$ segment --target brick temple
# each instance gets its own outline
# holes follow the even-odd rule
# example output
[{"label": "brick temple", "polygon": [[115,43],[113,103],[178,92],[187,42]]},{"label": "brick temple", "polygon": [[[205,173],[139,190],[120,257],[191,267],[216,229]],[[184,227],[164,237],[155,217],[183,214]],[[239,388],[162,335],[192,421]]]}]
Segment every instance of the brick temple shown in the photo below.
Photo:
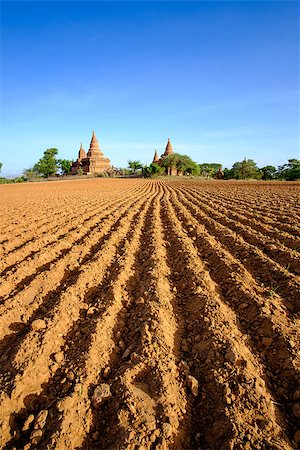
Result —
[{"label": "brick temple", "polygon": [[[162,159],[172,154],[174,154],[174,151],[171,143],[169,138],[164,152],[159,159],[158,154],[156,150],[155,151],[154,157],[152,163],[157,163],[155,164],[161,165]],[[167,169],[166,170],[166,175],[177,175],[179,174],[177,168],[173,166]]]},{"label": "brick temple", "polygon": [[110,159],[105,157],[101,150],[96,136],[93,130],[92,138],[90,144],[89,150],[86,154],[81,144],[78,154],[77,160],[72,164],[71,169],[71,174],[74,175],[79,173],[86,174],[100,174],[106,172],[110,169]]}]

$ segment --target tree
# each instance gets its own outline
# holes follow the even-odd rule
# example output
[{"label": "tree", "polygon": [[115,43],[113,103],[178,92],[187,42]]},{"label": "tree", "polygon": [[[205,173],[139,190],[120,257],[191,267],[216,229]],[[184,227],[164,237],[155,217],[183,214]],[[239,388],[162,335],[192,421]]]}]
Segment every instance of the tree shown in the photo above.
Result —
[{"label": "tree", "polygon": [[35,168],[27,168],[29,169],[24,169],[22,173],[26,180],[31,181],[36,180],[38,178],[38,174],[36,170],[33,169]]},{"label": "tree", "polygon": [[47,149],[44,153],[44,156],[34,165],[33,170],[45,177],[45,178],[56,174],[58,167],[58,162],[56,158],[55,158],[59,151],[55,148],[49,148],[51,149]]},{"label": "tree", "polygon": [[128,160],[128,167],[132,169],[134,174],[135,174],[137,170],[142,169],[143,167],[142,163],[138,160]]},{"label": "tree", "polygon": [[155,163],[152,163],[148,166],[144,166],[143,169],[143,176],[144,178],[155,177],[164,173],[164,168]]},{"label": "tree", "polygon": [[161,168],[162,166],[165,170],[165,173],[168,175],[173,167],[175,167],[177,170],[178,161],[179,163],[180,154],[176,153],[174,153],[167,156],[162,157],[161,161],[160,162]]},{"label": "tree", "polygon": [[0,161],[0,171],[1,173],[1,169],[3,165]]},{"label": "tree", "polygon": [[276,173],[276,169],[274,166],[268,165],[260,169],[260,170],[262,173],[262,179],[265,180],[271,180],[275,178]]},{"label": "tree", "polygon": [[222,167],[222,165],[218,163],[201,163],[203,164],[199,164],[199,172],[201,176],[206,177],[214,177],[218,171],[219,167]]},{"label": "tree", "polygon": [[72,162],[71,160],[63,159],[59,159],[57,162],[62,174],[65,175],[69,175],[71,170]]},{"label": "tree", "polygon": [[198,175],[199,173],[199,165],[188,156],[186,155],[179,155],[179,158],[176,166],[179,171],[185,175]]},{"label": "tree", "polygon": [[278,167],[278,178],[280,179],[284,179],[290,181],[300,180],[300,160],[294,159],[289,159],[287,164]]},{"label": "tree", "polygon": [[169,172],[171,168],[175,167],[177,170],[177,172],[180,172],[185,175],[192,175],[190,174],[197,175],[199,172],[199,167],[197,163],[193,161],[190,157],[186,155],[182,155],[178,153],[174,153],[167,156],[163,157],[160,164],[165,170],[167,174]]},{"label": "tree", "polygon": [[258,168],[255,162],[251,159],[246,159],[246,157],[243,161],[234,163],[232,168],[232,172],[233,178],[240,179],[257,179],[261,178],[261,173]]}]

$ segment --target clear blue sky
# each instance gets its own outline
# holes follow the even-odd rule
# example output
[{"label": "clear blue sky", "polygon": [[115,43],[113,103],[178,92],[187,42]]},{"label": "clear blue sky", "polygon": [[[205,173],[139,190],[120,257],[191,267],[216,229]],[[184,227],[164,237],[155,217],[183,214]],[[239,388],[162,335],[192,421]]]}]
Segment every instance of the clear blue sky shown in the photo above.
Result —
[{"label": "clear blue sky", "polygon": [[270,163],[277,165],[292,157],[299,158],[299,3],[292,1],[115,2],[18,2],[2,2],[1,70],[1,137],[0,160],[3,164],[2,175],[7,176],[14,175],[35,163],[48,147],[57,147],[61,158],[76,159],[81,140],[86,151],[94,128],[104,153],[116,167],[126,166],[129,158],[150,163],[155,149],[162,153],[170,136],[175,151],[188,154],[198,162],[219,162],[228,167],[245,157],[254,159],[260,166]]}]

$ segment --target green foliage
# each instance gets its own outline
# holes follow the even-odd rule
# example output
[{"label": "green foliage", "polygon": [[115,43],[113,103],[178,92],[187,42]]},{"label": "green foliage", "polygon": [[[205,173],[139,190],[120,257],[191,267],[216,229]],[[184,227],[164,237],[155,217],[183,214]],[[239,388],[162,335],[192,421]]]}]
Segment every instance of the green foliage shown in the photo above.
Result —
[{"label": "green foliage", "polygon": [[21,183],[26,181],[26,178],[22,176],[21,177],[17,177],[13,179],[3,178],[5,177],[0,177],[0,184],[8,184],[17,183]]},{"label": "green foliage", "polygon": [[142,163],[138,160],[128,160],[128,167],[133,170],[134,175],[135,174],[137,170],[142,169],[143,167]]},{"label": "green foliage", "polygon": [[37,171],[30,167],[31,168],[25,169],[24,169],[22,173],[24,178],[28,181],[33,181],[37,179],[38,178],[38,174]]},{"label": "green foliage", "polygon": [[236,179],[260,179],[261,177],[261,173],[258,168],[255,162],[251,159],[246,159],[246,158],[242,161],[234,163],[231,172],[232,177]]},{"label": "green foliage", "polygon": [[47,149],[44,153],[44,156],[34,165],[33,170],[40,174],[45,178],[56,174],[58,167],[58,162],[56,158],[57,153],[58,155],[58,150],[55,148],[49,148],[51,149]]},{"label": "green foliage", "polygon": [[260,170],[262,173],[262,179],[265,180],[270,180],[275,179],[276,175],[276,169],[274,166],[268,165],[260,169]]},{"label": "green foliage", "polygon": [[69,175],[71,170],[72,162],[71,160],[63,159],[58,159],[57,162],[58,165],[60,170],[63,175]]},{"label": "green foliage", "polygon": [[3,177],[0,177],[0,184],[9,184],[13,183],[13,180],[12,179],[8,179]]},{"label": "green foliage", "polygon": [[144,178],[148,178],[151,177],[151,178],[155,177],[164,173],[164,168],[155,163],[152,163],[148,166],[144,166],[143,169],[143,176]]},{"label": "green foliage", "polygon": [[3,165],[0,161],[0,173]]},{"label": "green foliage", "polygon": [[300,180],[300,160],[294,159],[289,159],[287,164],[285,164],[281,166],[279,166],[278,171],[277,177],[280,179],[284,179],[288,181],[291,181]]},{"label": "green foliage", "polygon": [[81,166],[79,166],[77,171],[77,175],[83,175],[84,173],[84,172]]},{"label": "green foliage", "polygon": [[200,176],[207,177],[211,178],[215,176],[218,171],[219,167],[222,167],[222,165],[218,163],[201,163],[203,164],[199,164],[199,172]]},{"label": "green foliage", "polygon": [[163,157],[161,161],[161,165],[165,170],[168,174],[168,170],[174,167],[176,168],[178,172],[183,174],[184,175],[197,175],[199,172],[199,165],[188,156],[186,155],[182,155],[178,153],[175,153],[170,155]]}]

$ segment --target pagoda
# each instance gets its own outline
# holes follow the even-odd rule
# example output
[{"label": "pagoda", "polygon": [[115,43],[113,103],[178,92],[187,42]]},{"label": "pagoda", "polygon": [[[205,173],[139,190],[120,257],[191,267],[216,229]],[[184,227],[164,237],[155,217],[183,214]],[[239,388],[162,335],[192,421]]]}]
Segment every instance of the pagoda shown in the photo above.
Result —
[{"label": "pagoda", "polygon": [[[167,143],[164,153],[163,153],[159,159],[158,156],[156,149],[155,152],[154,157],[152,162],[157,164],[160,165],[161,165],[163,159],[168,156],[174,154],[174,151],[169,137]],[[173,166],[166,169],[166,175],[171,175],[175,176],[179,174],[177,168],[174,166]]]},{"label": "pagoda", "polygon": [[105,158],[100,148],[95,132],[93,131],[92,137],[89,149],[86,155],[81,143],[79,151],[77,160],[72,164],[71,170],[71,174],[78,174],[81,170],[82,174],[100,174],[105,172],[110,169],[110,162],[109,158]]},{"label": "pagoda", "polygon": [[157,151],[155,150],[154,158],[153,159],[152,163],[154,163],[158,164],[159,163],[159,159]]}]

